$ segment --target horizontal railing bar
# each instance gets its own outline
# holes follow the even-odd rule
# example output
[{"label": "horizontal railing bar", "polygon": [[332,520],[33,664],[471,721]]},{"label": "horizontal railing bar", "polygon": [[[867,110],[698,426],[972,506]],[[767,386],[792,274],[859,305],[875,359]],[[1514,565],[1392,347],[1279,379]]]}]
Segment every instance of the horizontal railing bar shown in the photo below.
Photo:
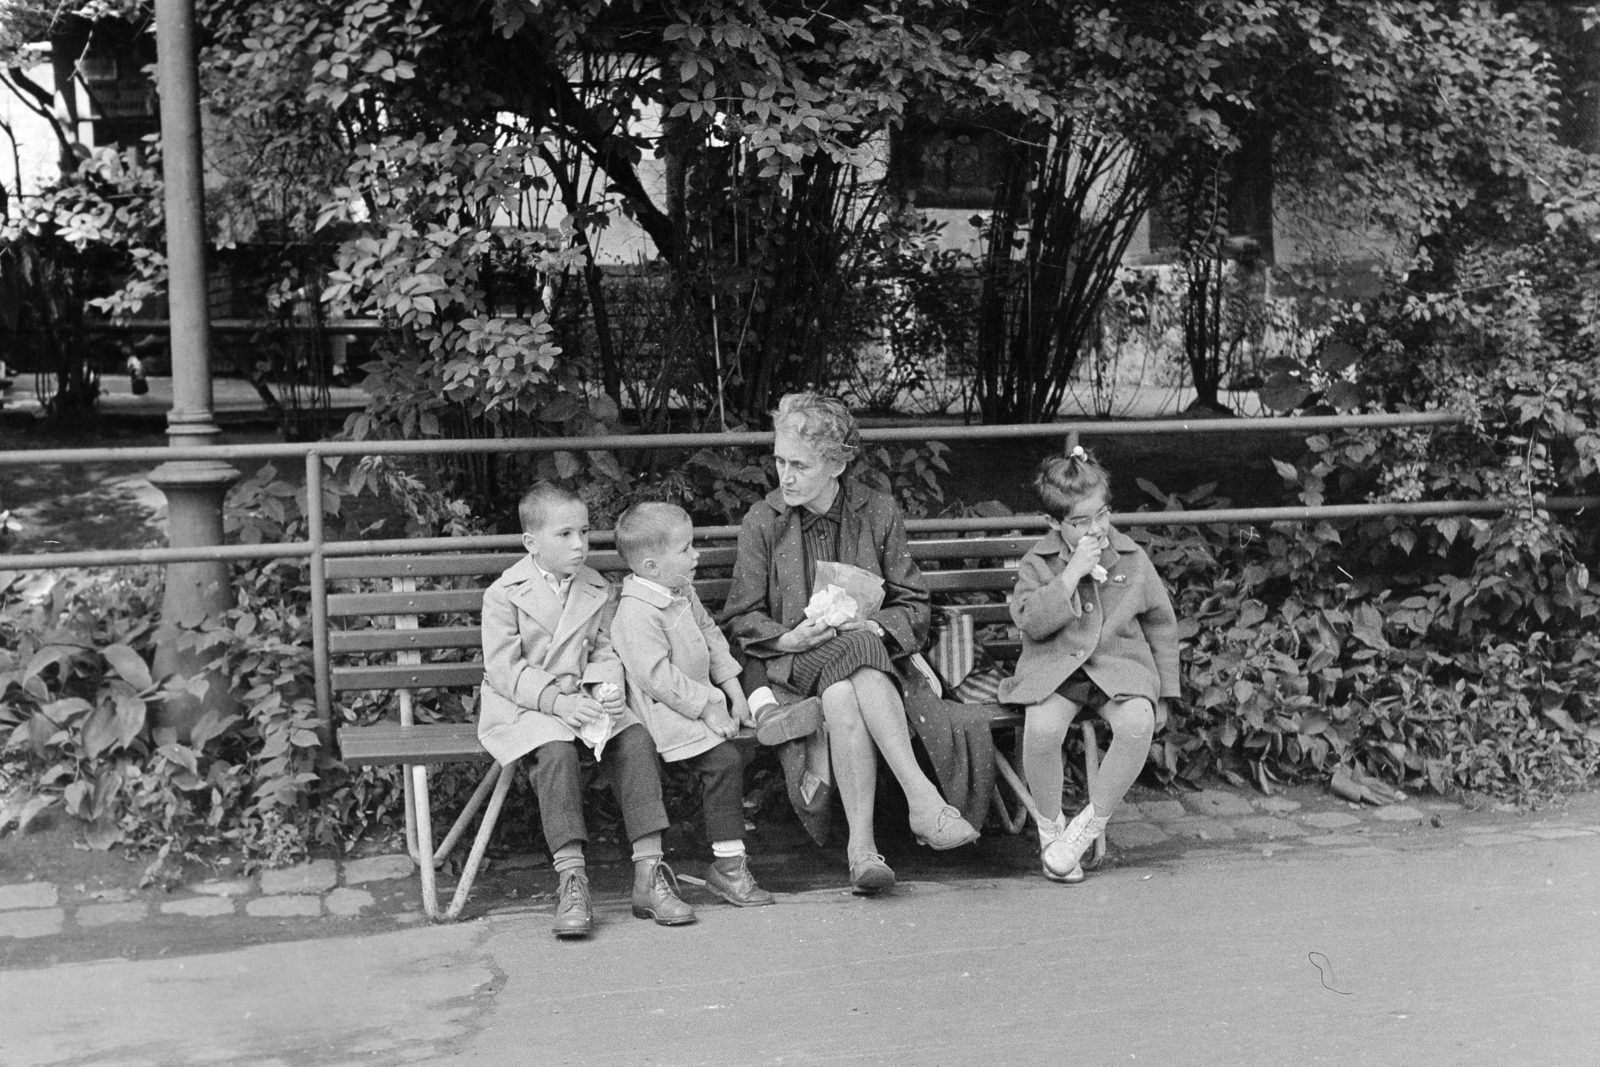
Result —
[{"label": "horizontal railing bar", "polygon": [[[759,447],[772,443],[771,432],[726,432],[635,435],[609,435],[579,438],[511,438],[496,440],[372,441],[240,444],[181,448],[155,446],[115,449],[16,450],[0,452],[0,467],[51,464],[293,458],[314,454],[325,456],[501,454],[564,451],[620,451],[707,447]],[[1465,417],[1449,411],[1359,415],[1235,419],[1103,421],[1083,420],[1028,425],[879,427],[861,430],[863,442],[1039,439],[1062,438],[1072,433],[1082,436],[1131,436],[1185,433],[1308,432],[1341,429],[1385,429],[1461,423]]]},{"label": "horizontal railing bar", "polygon": [[[1111,518],[1119,526],[1161,526],[1244,524],[1388,517],[1431,517],[1499,513],[1521,507],[1520,501],[1470,500],[1332,505],[1118,513]],[[196,561],[306,558],[312,547],[303,541],[274,545],[233,545],[202,548],[128,550],[0,556],[0,571],[135,565]],[[513,534],[472,537],[374,541],[335,541],[325,543],[326,556],[348,557],[397,553],[415,554],[449,551],[478,551],[520,547],[520,538]],[[1043,530],[1047,525],[1043,516],[1025,514],[1010,516],[907,520],[909,533],[960,530]],[[1548,511],[1580,512],[1589,508],[1600,508],[1600,496],[1548,498],[1533,505]],[[697,529],[697,540],[723,540],[736,536],[738,527],[720,526]],[[594,534],[595,544],[610,543],[610,530]]]},{"label": "horizontal railing bar", "polygon": [[[302,333],[319,331],[336,335],[381,335],[390,329],[379,319],[328,320],[318,323],[281,322],[273,320],[231,319],[210,319],[208,326],[213,333],[248,333],[273,331]],[[86,321],[82,325],[83,332],[93,334],[162,334],[171,332],[171,321],[166,319],[131,319],[120,321]]]},{"label": "horizontal railing bar", "polygon": [[31,555],[0,555],[0,571],[151,565],[188,562],[237,561],[308,558],[312,552],[311,544],[303,542],[289,542],[269,545],[233,545],[125,550],[108,550],[50,553]]}]

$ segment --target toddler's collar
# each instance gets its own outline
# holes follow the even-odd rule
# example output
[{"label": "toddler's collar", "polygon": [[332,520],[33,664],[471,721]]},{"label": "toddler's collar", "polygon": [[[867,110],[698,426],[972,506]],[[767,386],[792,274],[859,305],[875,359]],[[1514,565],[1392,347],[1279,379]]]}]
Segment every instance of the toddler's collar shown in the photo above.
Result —
[{"label": "toddler's collar", "polygon": [[687,597],[651,580],[630,573],[624,578],[621,591],[623,596],[630,596],[657,608],[664,608],[676,601],[685,601]]}]

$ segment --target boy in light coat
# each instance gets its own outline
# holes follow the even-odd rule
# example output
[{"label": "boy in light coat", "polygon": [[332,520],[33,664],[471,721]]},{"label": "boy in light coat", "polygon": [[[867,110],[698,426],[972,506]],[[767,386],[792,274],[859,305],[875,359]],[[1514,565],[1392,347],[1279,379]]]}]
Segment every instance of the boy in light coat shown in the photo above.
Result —
[{"label": "boy in light coat", "polygon": [[601,746],[600,774],[607,779],[621,808],[635,863],[633,914],[666,926],[694,922],[694,910],[679,897],[671,871],[663,862],[661,832],[668,826],[653,741],[624,699],[622,666],[610,644],[607,630],[616,607],[616,590],[588,565],[588,508],[571,492],[546,481],[531,486],[518,505],[528,557],[513,565],[485,591],[482,614],[485,681],[481,691],[478,733],[483,746],[504,766],[529,756],[528,774],[536,792],[544,833],[560,882],[553,932],[558,937],[585,937],[593,928],[584,852],[587,835],[583,814],[578,742]]},{"label": "boy in light coat", "polygon": [[738,907],[773,904],[773,895],[759,887],[749,869],[744,843],[742,755],[731,742],[741,726],[755,724],[739,682],[741,668],[731,655],[727,641],[701,603],[692,584],[698,560],[691,517],[674,504],[650,502],[633,505],[617,521],[617,548],[632,572],[625,580],[611,630],[612,642],[625,668],[628,708],[645,723],[664,761],[687,763],[701,783],[706,829],[715,856],[705,875],[706,888]]}]

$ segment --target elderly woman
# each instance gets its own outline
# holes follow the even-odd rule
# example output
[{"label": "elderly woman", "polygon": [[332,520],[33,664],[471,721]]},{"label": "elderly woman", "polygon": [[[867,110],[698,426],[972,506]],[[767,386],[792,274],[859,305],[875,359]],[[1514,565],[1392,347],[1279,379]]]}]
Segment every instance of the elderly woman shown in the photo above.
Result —
[{"label": "elderly woman", "polygon": [[[859,450],[855,421],[841,401],[808,393],[785,395],[775,415],[775,456],[780,487],[750,509],[741,526],[733,580],[724,615],[747,656],[762,660],[769,678],[802,697],[819,696],[832,772],[849,824],[848,856],[852,883],[859,892],[876,892],[894,885],[894,874],[877,850],[873,822],[879,752],[908,799],[912,833],[935,849],[955,848],[979,837],[922,771],[914,754],[893,659],[917,652],[926,638],[930,612],[928,590],[909,553],[903,518],[892,498],[842,475]],[[885,600],[873,617],[831,628],[805,617],[818,561],[846,563],[883,577]]]}]

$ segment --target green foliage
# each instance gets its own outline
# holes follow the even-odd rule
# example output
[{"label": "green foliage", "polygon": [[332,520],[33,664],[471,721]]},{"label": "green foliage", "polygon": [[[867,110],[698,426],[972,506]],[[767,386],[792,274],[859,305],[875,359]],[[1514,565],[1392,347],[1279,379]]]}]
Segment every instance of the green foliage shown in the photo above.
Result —
[{"label": "green foliage", "polygon": [[[1596,559],[1597,538],[1540,507],[1543,492],[1561,477],[1530,442],[1556,424],[1580,435],[1595,424],[1588,408],[1580,430],[1559,406],[1554,422],[1544,422],[1552,394],[1570,395],[1572,383],[1554,389],[1538,375],[1543,387],[1484,414],[1512,413],[1506,426],[1478,425],[1456,433],[1345,433],[1312,437],[1305,461],[1278,467],[1305,505],[1446,495],[1511,497],[1525,502],[1501,516],[1278,524],[1265,532],[1249,527],[1180,528],[1148,538],[1152,558],[1177,591],[1178,611],[1186,626],[1186,708],[1153,756],[1162,776],[1192,778],[1211,771],[1260,784],[1347,767],[1360,769],[1410,788],[1481,791],[1536,802],[1579,785],[1600,766],[1600,659],[1600,589],[1585,561]],[[1209,487],[1172,499],[1146,485],[1168,507],[1225,506],[1206,497]],[[1506,441],[1494,429],[1520,443],[1502,470],[1483,461]],[[1589,479],[1580,460],[1566,471]]]},{"label": "green foliage", "polygon": [[847,385],[847,393],[872,413],[903,412],[944,415],[959,398],[973,354],[976,294],[974,258],[966,252],[941,246],[944,227],[913,211],[902,211],[874,233],[855,296],[869,327],[840,362],[839,376]]},{"label": "green foliage", "polygon": [[[102,849],[118,844],[156,854],[152,878],[164,864],[220,847],[237,848],[253,863],[279,864],[303,855],[310,846],[341,846],[393,821],[397,782],[391,773],[343,769],[321,732],[313,698],[309,604],[300,563],[278,561],[235,568],[236,607],[201,628],[176,634],[180,647],[198,648],[207,659],[206,678],[153,678],[149,664],[155,643],[160,574],[156,569],[3,576],[0,587],[0,757],[7,778],[23,783],[19,804],[36,814],[58,806],[81,825],[88,845]],[[234,488],[227,523],[245,541],[303,537],[303,491],[279,481],[270,465]],[[232,693],[231,710],[206,712],[185,739],[159,724],[161,704],[177,694],[202,694],[212,684]],[[379,711],[356,702],[342,711],[352,721]]]}]

